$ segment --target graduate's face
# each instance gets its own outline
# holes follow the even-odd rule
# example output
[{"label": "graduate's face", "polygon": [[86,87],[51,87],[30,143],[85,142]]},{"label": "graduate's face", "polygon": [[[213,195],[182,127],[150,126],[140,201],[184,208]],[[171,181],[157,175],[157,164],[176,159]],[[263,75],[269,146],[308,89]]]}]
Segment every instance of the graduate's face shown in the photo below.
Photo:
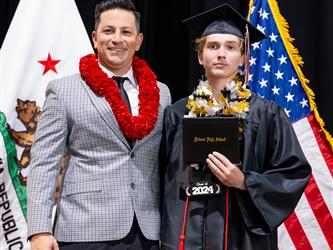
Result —
[{"label": "graduate's face", "polygon": [[119,9],[111,9],[101,13],[100,18],[100,23],[92,35],[95,49],[97,49],[98,57],[99,62],[114,73],[122,75],[130,69],[135,52],[139,50],[143,39],[142,33],[139,33],[137,29],[134,14],[130,11]]},{"label": "graduate's face", "polygon": [[199,63],[204,67],[207,79],[225,79],[229,81],[233,80],[234,77],[238,71],[238,66],[243,65],[244,61],[244,57],[242,53],[241,46],[241,41],[239,37],[229,34],[212,34],[207,36],[202,52],[198,54]]}]

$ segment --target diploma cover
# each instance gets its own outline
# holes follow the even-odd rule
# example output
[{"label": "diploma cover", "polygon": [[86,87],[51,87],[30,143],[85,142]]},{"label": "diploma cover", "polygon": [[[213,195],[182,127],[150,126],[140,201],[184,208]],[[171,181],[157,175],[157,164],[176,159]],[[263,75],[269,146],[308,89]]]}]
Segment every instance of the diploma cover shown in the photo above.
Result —
[{"label": "diploma cover", "polygon": [[184,117],[182,122],[183,134],[183,159],[185,164],[200,163],[205,163],[208,155],[214,151],[219,152],[228,158],[234,164],[240,164],[239,118],[235,117],[197,117],[193,118]]}]

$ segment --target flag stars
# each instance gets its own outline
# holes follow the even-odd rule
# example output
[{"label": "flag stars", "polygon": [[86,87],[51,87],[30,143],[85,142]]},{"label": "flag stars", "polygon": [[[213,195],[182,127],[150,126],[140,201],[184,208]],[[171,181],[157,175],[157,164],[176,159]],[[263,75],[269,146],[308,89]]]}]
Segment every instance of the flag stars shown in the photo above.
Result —
[{"label": "flag stars", "polygon": [[254,5],[251,9],[251,15],[252,15],[255,9],[255,7]]},{"label": "flag stars", "polygon": [[284,110],[288,117],[290,117],[289,112],[290,114],[291,110],[289,110],[285,108],[284,109]]},{"label": "flag stars", "polygon": [[295,101],[293,99],[294,97],[295,96],[290,94],[292,93],[288,92],[288,95],[285,96],[287,100],[287,102],[291,101]]},{"label": "flag stars", "polygon": [[269,36],[271,40],[271,42],[277,42],[277,37],[279,37],[272,32],[270,36]]},{"label": "flag stars", "polygon": [[273,95],[280,95],[279,90],[280,92],[280,88],[276,87],[276,84],[273,89],[272,87]]},{"label": "flag stars", "polygon": [[286,59],[288,58],[286,57],[282,54],[281,57],[278,58],[279,62],[280,60],[280,65],[283,65],[281,64],[286,63],[287,65]]},{"label": "flag stars", "polygon": [[273,14],[268,6],[259,4],[260,0],[254,8],[250,8],[251,14],[250,18],[256,28],[266,35],[267,39],[261,42],[251,43],[251,54],[247,61],[254,79],[250,82],[251,90],[268,100],[278,103],[282,108],[291,121],[295,121],[311,110],[311,101],[303,92],[301,80],[293,67],[294,66],[285,47],[283,36],[289,34],[280,34],[281,23],[275,22]]},{"label": "flag stars", "polygon": [[258,12],[261,17],[262,14],[262,8],[260,8]]},{"label": "flag stars", "polygon": [[44,60],[39,60],[38,62],[44,66],[44,68],[43,75],[44,75],[50,70],[56,73],[57,73],[56,67],[55,66],[62,60],[53,60],[51,57],[50,53],[48,53],[48,55],[47,59],[43,61]]},{"label": "flag stars", "polygon": [[307,107],[308,107],[308,99],[307,101],[304,97],[303,99],[300,103],[302,106],[302,108]]},{"label": "flag stars", "polygon": [[279,71],[279,69],[277,73],[275,73],[275,74],[277,78],[277,80],[280,79],[284,80],[283,79],[283,75],[284,73]]},{"label": "flag stars", "polygon": [[270,72],[271,65],[270,65],[266,62],[264,66],[261,67],[264,69],[264,72],[268,72],[266,71]]},{"label": "flag stars", "polygon": [[256,27],[257,29],[261,31],[261,32],[265,34],[265,31],[266,27],[264,27],[258,24]]},{"label": "flag stars", "polygon": [[272,48],[270,46],[268,50],[266,50],[266,51],[268,55],[268,57],[271,57],[269,56],[274,57],[273,52],[274,54],[274,50],[270,49]]},{"label": "flag stars", "polygon": [[248,81],[252,81],[253,74],[249,74],[248,77]]},{"label": "flag stars", "polygon": [[267,83],[268,81],[263,79],[263,77],[259,82],[259,83],[261,87],[261,88],[266,87],[267,87]]},{"label": "flag stars", "polygon": [[268,19],[269,12],[268,14],[265,10],[263,11],[260,13],[259,13],[262,19],[265,20],[263,19]]},{"label": "flag stars", "polygon": [[297,83],[298,79],[294,78],[294,77],[293,75],[292,79],[288,80],[290,83],[292,88],[293,85],[295,85],[297,86]]},{"label": "flag stars", "polygon": [[256,65],[256,59],[258,59],[251,56],[250,61],[250,66],[255,65]]},{"label": "flag stars", "polygon": [[273,94],[275,95],[279,95],[280,88],[277,88],[275,85],[273,89],[272,87]]},{"label": "flag stars", "polygon": [[256,42],[252,44],[251,45],[253,49],[253,50],[261,48],[259,47],[260,43],[261,42]]}]

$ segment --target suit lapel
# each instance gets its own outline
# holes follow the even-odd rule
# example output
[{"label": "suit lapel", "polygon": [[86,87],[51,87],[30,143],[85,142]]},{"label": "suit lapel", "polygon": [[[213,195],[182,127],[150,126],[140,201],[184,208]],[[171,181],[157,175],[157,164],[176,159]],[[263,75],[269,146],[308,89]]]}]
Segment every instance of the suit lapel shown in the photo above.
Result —
[{"label": "suit lapel", "polygon": [[121,141],[129,148],[130,148],[127,141],[124,136],[121,130],[120,129],[117,121],[110,106],[106,100],[102,97],[95,94],[83,80],[81,80],[83,86],[87,94],[90,99],[92,104],[97,110],[100,114],[102,118],[105,122]]}]

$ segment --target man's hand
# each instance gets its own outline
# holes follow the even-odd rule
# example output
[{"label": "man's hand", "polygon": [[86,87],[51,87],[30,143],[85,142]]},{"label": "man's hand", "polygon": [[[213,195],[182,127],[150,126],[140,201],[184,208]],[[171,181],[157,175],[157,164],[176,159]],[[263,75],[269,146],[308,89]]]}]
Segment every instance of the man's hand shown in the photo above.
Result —
[{"label": "man's hand", "polygon": [[31,250],[59,250],[59,248],[56,240],[51,234],[47,233],[41,233],[33,236],[31,240]]},{"label": "man's hand", "polygon": [[244,175],[242,171],[235,165],[230,162],[226,157],[221,154],[217,152],[212,152],[214,153],[210,154],[206,160],[208,166],[216,177],[226,186],[236,188],[241,190],[245,190],[247,189],[244,181]]}]

